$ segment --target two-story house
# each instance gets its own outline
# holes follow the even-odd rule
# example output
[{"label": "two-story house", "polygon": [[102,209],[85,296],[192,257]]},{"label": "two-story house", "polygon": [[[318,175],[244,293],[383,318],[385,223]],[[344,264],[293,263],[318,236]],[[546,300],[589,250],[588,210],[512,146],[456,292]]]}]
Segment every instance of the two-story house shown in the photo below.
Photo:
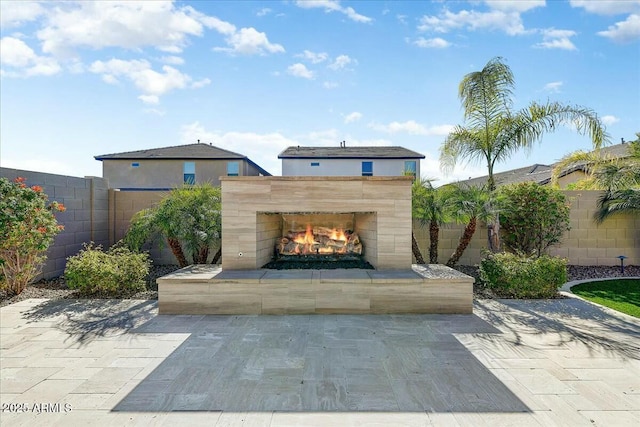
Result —
[{"label": "two-story house", "polygon": [[353,146],[347,147],[345,143],[341,142],[339,147],[311,147],[295,146],[289,147],[279,154],[278,158],[282,160],[282,176],[398,176],[408,174],[420,177],[420,160],[426,158],[422,154],[397,146]]},{"label": "two-story house", "polygon": [[110,188],[125,190],[166,190],[186,184],[209,182],[215,185],[220,185],[219,176],[270,176],[272,175],[246,156],[210,145],[210,144],[199,143],[95,156],[96,160],[102,161],[103,167],[103,177],[108,179]]}]

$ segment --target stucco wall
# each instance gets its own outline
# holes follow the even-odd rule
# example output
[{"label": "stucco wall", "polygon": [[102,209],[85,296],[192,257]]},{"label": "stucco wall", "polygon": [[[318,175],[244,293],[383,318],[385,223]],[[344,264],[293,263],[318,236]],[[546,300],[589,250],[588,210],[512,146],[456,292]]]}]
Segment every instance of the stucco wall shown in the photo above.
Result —
[{"label": "stucco wall", "polygon": [[[113,244],[123,238],[129,227],[132,216],[140,210],[155,206],[160,200],[168,195],[169,191],[121,191],[113,189],[109,191],[109,243]],[[160,236],[151,242],[145,245],[143,249],[149,251],[150,256],[155,264],[167,264],[176,265],[177,261],[171,251],[167,246],[165,241]],[[209,253],[212,258],[218,248],[216,247]],[[191,254],[185,253],[188,260]]]},{"label": "stucco wall", "polygon": [[[373,161],[373,176],[402,176],[405,169],[405,160],[416,161],[416,167],[417,171],[416,176],[420,176],[420,159],[369,159],[364,158],[360,159],[282,159],[282,176],[361,176],[363,161]],[[319,166],[311,166],[311,163],[319,163]]]},{"label": "stucco wall", "polygon": [[[136,189],[167,189],[182,186],[184,182],[183,167],[185,161],[191,161],[195,163],[196,174],[196,183],[209,182],[216,186],[220,185],[219,176],[227,176],[227,163],[232,162],[239,162],[239,175],[258,175],[258,171],[244,160],[224,160],[103,160],[103,176],[108,179],[111,187],[115,189],[123,188]],[[132,166],[135,162],[140,166]]]},{"label": "stucco wall", "polygon": [[0,176],[12,180],[18,177],[26,178],[26,184],[30,186],[39,185],[48,196],[49,200],[63,203],[66,208],[65,212],[55,213],[59,223],[65,226],[63,231],[56,236],[47,253],[47,261],[42,271],[41,277],[48,278],[56,277],[63,274],[67,257],[75,255],[81,249],[83,244],[92,241],[105,247],[109,245],[108,224],[108,185],[107,180],[97,177],[87,177],[83,178],[29,171],[4,168],[0,168]]},{"label": "stucco wall", "polygon": [[[570,218],[571,222],[571,230],[566,233],[560,244],[551,248],[548,253],[567,258],[572,265],[619,265],[620,261],[616,256],[623,255],[628,257],[625,261],[625,265],[640,265],[640,218],[629,215],[613,217],[598,225],[593,222],[592,217],[597,205],[598,191],[563,191],[571,204]],[[454,250],[462,233],[463,225],[450,224],[441,228],[439,243],[439,262],[445,263]],[[458,264],[473,265],[480,263],[482,250],[487,249],[487,232],[485,224],[479,224],[471,243]],[[414,221],[414,231],[424,257],[428,260],[428,249],[429,245],[428,228],[421,228],[418,222]]]}]

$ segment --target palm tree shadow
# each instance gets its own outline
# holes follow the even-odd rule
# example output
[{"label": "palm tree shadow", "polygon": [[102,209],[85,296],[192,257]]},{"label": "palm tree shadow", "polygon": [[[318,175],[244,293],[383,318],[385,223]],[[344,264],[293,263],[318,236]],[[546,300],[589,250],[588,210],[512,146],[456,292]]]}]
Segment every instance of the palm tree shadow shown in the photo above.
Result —
[{"label": "palm tree shadow", "polygon": [[70,335],[70,338],[80,345],[87,344],[97,337],[101,337],[126,334],[155,317],[157,313],[157,301],[151,300],[137,300],[132,304],[131,300],[101,300],[97,299],[91,300],[82,299],[74,300],[64,299],[66,300],[49,300],[35,306],[24,312],[23,316],[28,322],[55,321],[56,328]]},{"label": "palm tree shadow", "polygon": [[591,304],[576,298],[533,301],[511,300],[477,300],[475,306],[475,313],[505,333],[499,339],[534,349],[539,348],[543,340],[545,347],[550,346],[572,348],[567,345],[579,343],[593,355],[600,353],[617,355],[630,359],[640,360],[640,323],[614,316]]}]

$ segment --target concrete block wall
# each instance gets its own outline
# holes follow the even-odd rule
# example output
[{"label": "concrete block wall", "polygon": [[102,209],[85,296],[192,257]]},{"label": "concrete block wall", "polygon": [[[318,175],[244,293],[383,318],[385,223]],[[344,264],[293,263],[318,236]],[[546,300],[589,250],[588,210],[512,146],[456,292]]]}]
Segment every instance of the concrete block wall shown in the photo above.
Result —
[{"label": "concrete block wall", "polygon": [[66,211],[57,213],[55,218],[66,228],[58,234],[47,252],[47,261],[43,268],[41,277],[50,278],[59,276],[63,274],[67,257],[75,255],[82,248],[83,243],[94,242],[108,248],[109,242],[109,232],[108,213],[109,209],[108,190],[108,180],[98,177],[76,177],[6,168],[0,168],[0,176],[12,181],[19,176],[25,178],[27,186],[40,185],[48,196],[49,200],[60,202],[66,207]]},{"label": "concrete block wall", "polygon": [[[571,228],[564,236],[560,244],[549,249],[551,255],[567,258],[570,265],[619,265],[618,255],[628,256],[624,265],[640,265],[640,218],[629,215],[613,217],[598,225],[592,219],[597,206],[600,191],[563,191],[571,205],[570,218]],[[462,234],[464,225],[448,224],[440,228],[439,249],[439,262],[444,264],[454,251]],[[487,231],[486,224],[479,224],[471,243],[460,260],[460,265],[474,265],[479,263],[482,258],[482,251],[487,248]],[[424,258],[428,260],[429,234],[428,226],[423,228],[414,220],[414,231]]]}]

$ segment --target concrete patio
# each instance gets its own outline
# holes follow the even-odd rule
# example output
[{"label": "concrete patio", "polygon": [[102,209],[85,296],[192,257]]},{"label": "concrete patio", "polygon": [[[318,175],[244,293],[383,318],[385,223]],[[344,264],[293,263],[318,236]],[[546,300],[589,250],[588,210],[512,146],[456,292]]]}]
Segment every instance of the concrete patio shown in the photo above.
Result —
[{"label": "concrete patio", "polygon": [[473,315],[294,315],[288,316],[158,315],[156,301],[64,301],[30,300],[0,308],[0,392],[2,425],[170,425],[265,426],[334,425],[553,426],[635,426],[640,424],[640,320],[602,310],[577,298],[539,301],[476,300]]}]

